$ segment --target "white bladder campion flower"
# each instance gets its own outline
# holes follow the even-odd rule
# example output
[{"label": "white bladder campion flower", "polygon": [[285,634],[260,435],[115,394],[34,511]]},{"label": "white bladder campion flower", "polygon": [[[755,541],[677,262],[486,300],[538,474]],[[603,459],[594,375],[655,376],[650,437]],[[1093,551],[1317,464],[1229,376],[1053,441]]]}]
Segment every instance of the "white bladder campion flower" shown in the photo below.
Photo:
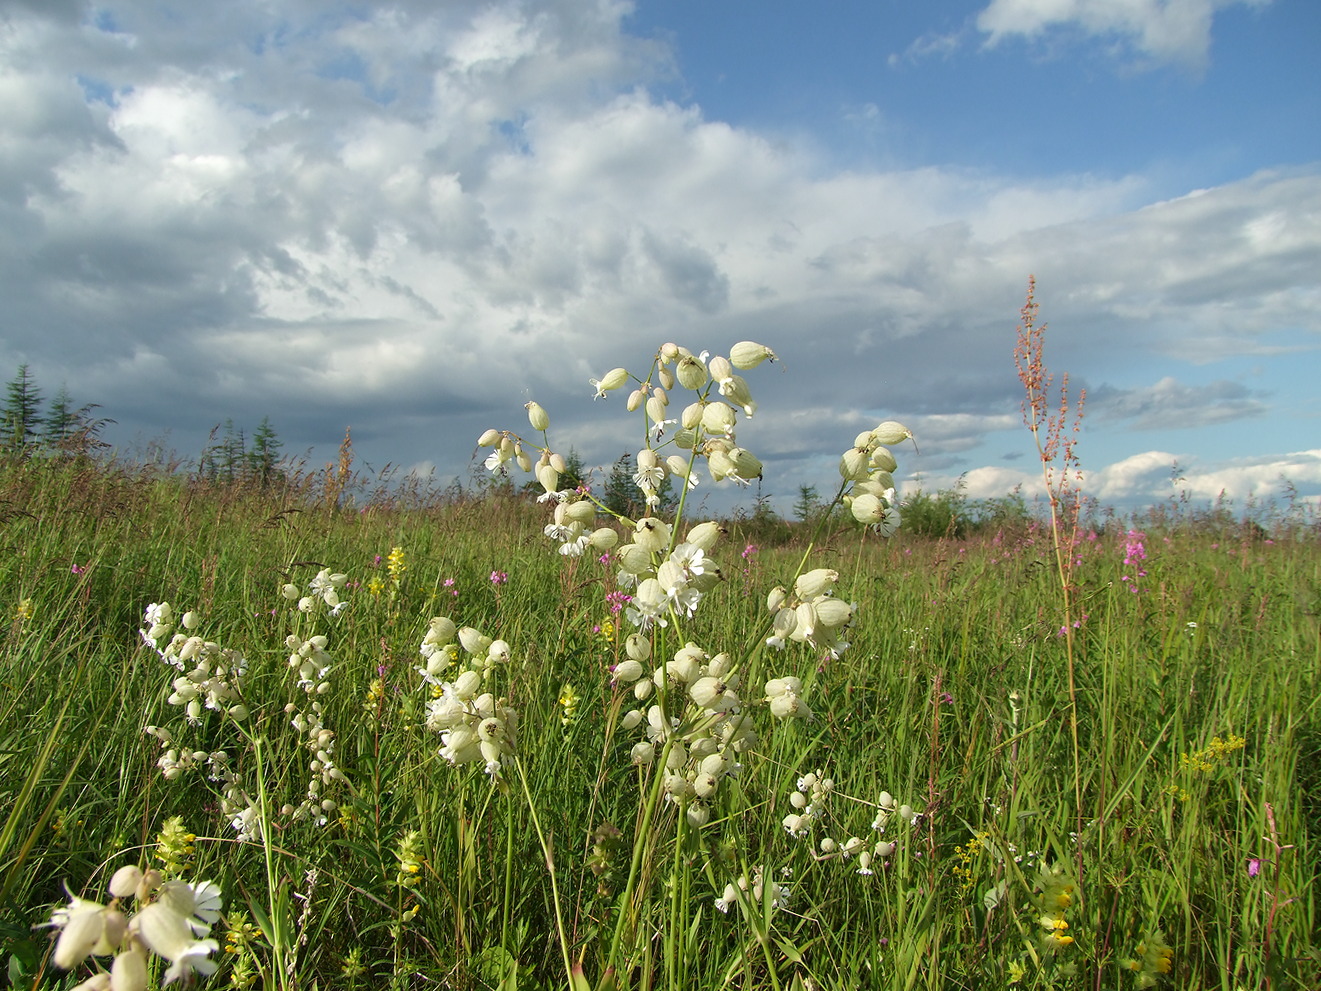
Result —
[{"label": "white bladder campion flower", "polygon": [[[109,888],[114,900],[107,906],[69,894],[69,903],[53,912],[49,924],[60,929],[53,958],[57,966],[67,970],[77,966],[90,955],[103,956],[116,955],[109,972],[92,976],[77,987],[110,991],[143,991],[147,983],[147,950],[167,960],[171,965],[164,974],[163,984],[185,979],[193,973],[208,976],[216,972],[217,965],[209,956],[219,948],[216,940],[203,937],[221,916],[220,888],[208,880],[194,884],[178,881],[147,883],[160,878],[155,871],[144,872],[134,865],[114,872]],[[137,912],[130,919],[120,908],[131,897],[137,899]]]}]

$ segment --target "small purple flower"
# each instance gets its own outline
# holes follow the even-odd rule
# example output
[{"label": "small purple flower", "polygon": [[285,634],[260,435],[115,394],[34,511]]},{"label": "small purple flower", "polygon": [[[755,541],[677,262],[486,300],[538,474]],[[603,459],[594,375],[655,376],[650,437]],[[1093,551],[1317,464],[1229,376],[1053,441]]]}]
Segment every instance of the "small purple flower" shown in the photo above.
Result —
[{"label": "small purple flower", "polygon": [[505,571],[493,570],[490,574],[489,579],[493,586],[498,586],[507,583],[509,577]]},{"label": "small purple flower", "polygon": [[1255,878],[1260,874],[1261,862],[1259,858],[1254,857],[1248,859],[1247,866],[1247,873],[1250,878]]}]

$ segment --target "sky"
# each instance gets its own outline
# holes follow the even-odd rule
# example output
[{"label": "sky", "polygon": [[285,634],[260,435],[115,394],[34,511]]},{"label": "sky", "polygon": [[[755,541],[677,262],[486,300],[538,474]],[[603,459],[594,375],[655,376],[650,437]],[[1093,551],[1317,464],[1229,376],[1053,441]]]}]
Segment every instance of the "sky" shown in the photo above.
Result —
[{"label": "sky", "polygon": [[[0,375],[25,365],[48,400],[61,388],[114,420],[103,436],[129,459],[161,447],[195,460],[225,419],[249,434],[268,416],[289,455],[314,468],[333,459],[347,427],[361,468],[471,478],[477,437],[489,427],[528,431],[523,405],[534,399],[551,413],[550,443],[600,465],[641,447],[643,426],[618,393],[596,402],[587,381],[618,365],[643,375],[663,342],[722,355],[742,339],[769,345],[780,359],[745,373],[758,407],[737,438],[766,464],[761,494],[787,514],[804,484],[833,493],[840,453],[881,419],[900,419],[918,440],[897,450],[905,490],[962,487],[974,499],[1041,491],[1013,358],[1019,309],[1034,276],[1049,369],[1087,393],[1078,447],[1088,495],[1122,510],[1172,498],[1321,501],[1321,245],[1321,5],[1313,0],[762,0],[583,0],[338,2],[334,0],[0,0]],[[696,492],[720,511],[757,493],[708,481]]]}]

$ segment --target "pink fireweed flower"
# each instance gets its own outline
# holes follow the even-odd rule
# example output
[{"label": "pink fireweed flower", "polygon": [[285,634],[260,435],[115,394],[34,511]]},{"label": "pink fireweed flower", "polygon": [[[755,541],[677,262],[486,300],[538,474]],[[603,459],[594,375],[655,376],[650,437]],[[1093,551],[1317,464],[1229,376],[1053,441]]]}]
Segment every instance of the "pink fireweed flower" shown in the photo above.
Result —
[{"label": "pink fireweed flower", "polygon": [[507,583],[509,577],[505,571],[493,570],[490,574],[489,579],[493,586],[498,586]]},{"label": "pink fireweed flower", "polygon": [[1248,860],[1247,865],[1247,873],[1250,878],[1254,878],[1259,875],[1261,866],[1261,859],[1254,857]]}]

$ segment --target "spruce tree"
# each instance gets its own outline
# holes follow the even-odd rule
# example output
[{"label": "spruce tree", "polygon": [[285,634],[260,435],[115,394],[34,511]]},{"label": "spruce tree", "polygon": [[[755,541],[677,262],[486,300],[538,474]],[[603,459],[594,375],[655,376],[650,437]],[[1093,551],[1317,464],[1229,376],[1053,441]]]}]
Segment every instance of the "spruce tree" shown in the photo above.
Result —
[{"label": "spruce tree", "polygon": [[283,445],[268,417],[264,416],[253,435],[251,449],[247,452],[246,459],[248,472],[264,486],[269,485],[280,474],[277,467],[279,460],[279,451]]},{"label": "spruce tree", "polygon": [[4,449],[13,453],[21,453],[37,440],[42,420],[40,412],[41,396],[29,372],[29,365],[23,364],[7,386],[5,407],[0,412],[0,444]]}]

